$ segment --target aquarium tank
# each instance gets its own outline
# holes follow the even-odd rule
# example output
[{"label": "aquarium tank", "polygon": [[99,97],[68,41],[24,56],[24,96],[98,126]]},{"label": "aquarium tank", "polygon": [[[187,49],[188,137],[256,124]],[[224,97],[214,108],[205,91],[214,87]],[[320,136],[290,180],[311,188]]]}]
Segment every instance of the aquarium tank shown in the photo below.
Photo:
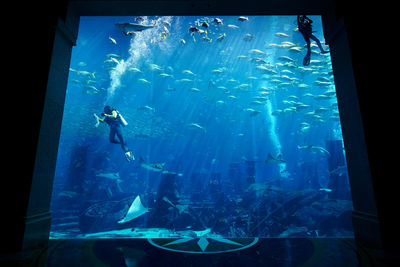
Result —
[{"label": "aquarium tank", "polygon": [[51,203],[52,220],[50,239],[123,238],[166,238],[207,236],[220,238],[353,237],[351,218],[352,204],[341,126],[329,48],[325,43],[320,16],[311,16],[312,36],[309,50],[297,23],[297,16],[143,16],[139,17],[84,16],[80,18],[78,38],[71,57]]}]

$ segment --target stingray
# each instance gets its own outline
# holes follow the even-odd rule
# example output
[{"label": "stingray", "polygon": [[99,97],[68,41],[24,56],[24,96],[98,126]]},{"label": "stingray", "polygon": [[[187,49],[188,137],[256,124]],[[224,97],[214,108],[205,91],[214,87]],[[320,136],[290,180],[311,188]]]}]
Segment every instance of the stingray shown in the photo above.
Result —
[{"label": "stingray", "polygon": [[148,208],[146,208],[142,205],[139,194],[134,200],[125,216],[124,217],[124,218],[117,222],[120,223],[124,223],[132,220],[148,212]]}]

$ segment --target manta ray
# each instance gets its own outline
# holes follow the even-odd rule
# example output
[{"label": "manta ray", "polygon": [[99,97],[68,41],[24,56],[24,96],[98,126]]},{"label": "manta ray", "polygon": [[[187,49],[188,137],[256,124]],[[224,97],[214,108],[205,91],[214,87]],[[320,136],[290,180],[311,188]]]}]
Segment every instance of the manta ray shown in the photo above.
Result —
[{"label": "manta ray", "polygon": [[115,23],[115,26],[121,30],[125,35],[131,34],[135,32],[140,32],[144,30],[149,29],[154,27],[154,25],[144,25],[133,23]]}]

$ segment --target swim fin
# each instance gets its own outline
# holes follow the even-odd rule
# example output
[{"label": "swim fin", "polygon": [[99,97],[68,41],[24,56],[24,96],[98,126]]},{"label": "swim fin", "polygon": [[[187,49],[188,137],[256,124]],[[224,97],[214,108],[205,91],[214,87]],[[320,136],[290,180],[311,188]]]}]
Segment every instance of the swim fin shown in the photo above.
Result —
[{"label": "swim fin", "polygon": [[129,162],[134,161],[135,159],[134,154],[133,156],[132,152],[128,151],[125,153],[126,160]]},{"label": "swim fin", "polygon": [[308,54],[304,57],[303,61],[303,65],[306,66],[308,66],[310,64],[310,60],[311,56],[312,55]]}]

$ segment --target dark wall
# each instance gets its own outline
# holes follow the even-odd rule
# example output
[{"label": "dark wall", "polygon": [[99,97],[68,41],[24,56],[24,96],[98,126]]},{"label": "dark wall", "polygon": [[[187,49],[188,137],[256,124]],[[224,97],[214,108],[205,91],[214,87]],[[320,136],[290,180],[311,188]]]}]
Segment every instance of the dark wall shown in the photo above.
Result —
[{"label": "dark wall", "polygon": [[2,231],[1,254],[16,251],[21,247],[24,229],[24,219],[27,207],[35,157],[44,102],[47,80],[57,18],[65,16],[67,1],[61,0],[48,2],[16,1],[11,4],[7,4],[3,11],[1,29],[3,47],[2,52],[2,59],[3,63],[1,96],[3,119],[2,130],[2,170],[0,190],[1,226]]},{"label": "dark wall", "polygon": [[348,1],[340,0],[335,0],[335,5],[338,17],[342,17],[345,23],[348,36],[356,84],[369,160],[372,176],[376,202],[384,246],[388,250],[400,250],[399,242],[400,236],[398,214],[398,206],[400,202],[398,181],[399,166],[396,146],[398,137],[396,126],[398,112],[397,83],[395,78],[398,67],[394,67],[393,62],[398,62],[395,50],[391,46],[393,27],[396,23],[392,19],[397,17],[391,13],[390,6],[380,6],[378,2],[348,5]]}]

